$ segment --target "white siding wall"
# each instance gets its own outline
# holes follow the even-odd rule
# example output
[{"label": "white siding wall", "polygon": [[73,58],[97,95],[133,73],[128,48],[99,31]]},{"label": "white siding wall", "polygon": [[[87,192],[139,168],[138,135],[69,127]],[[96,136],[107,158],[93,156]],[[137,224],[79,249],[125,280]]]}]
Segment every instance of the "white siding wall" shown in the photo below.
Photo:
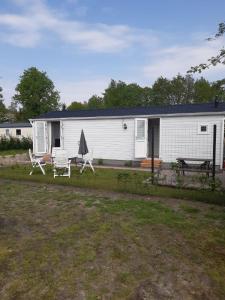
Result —
[{"label": "white siding wall", "polygon": [[[78,152],[78,143],[80,139],[81,131],[83,128],[89,150],[93,149],[93,154],[94,158],[108,159],[123,160],[134,160],[134,119],[111,119],[107,120],[63,120],[63,131],[64,139],[63,143],[64,148],[68,151],[70,156],[77,156]],[[122,126],[123,122],[127,124],[127,128],[125,131]]]},{"label": "white siding wall", "polygon": [[[208,158],[212,158],[213,140],[213,125],[216,124],[217,126],[217,133],[216,156],[216,164],[219,165],[221,164],[222,148],[222,136],[221,136],[223,129],[223,121],[224,117],[218,116],[196,116],[191,117],[165,117],[161,118],[160,123],[160,158],[165,162],[171,162],[176,161],[176,158],[181,157]],[[198,134],[198,127],[200,123],[204,124],[205,123],[209,124],[209,134]]]},{"label": "white siding wall", "polygon": [[[6,129],[10,130],[9,131],[9,134],[10,136],[20,138],[24,137],[28,137],[32,138],[32,127],[19,127],[17,128],[0,128],[0,136],[5,136],[6,134]],[[21,134],[20,136],[16,135],[16,129],[21,129]]]}]

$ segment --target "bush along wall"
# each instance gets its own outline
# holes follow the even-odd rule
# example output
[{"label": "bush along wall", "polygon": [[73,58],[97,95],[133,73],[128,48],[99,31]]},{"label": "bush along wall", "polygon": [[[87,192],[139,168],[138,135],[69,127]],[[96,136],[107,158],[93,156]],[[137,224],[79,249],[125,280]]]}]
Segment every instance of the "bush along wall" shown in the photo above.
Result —
[{"label": "bush along wall", "polygon": [[0,151],[3,150],[10,150],[19,149],[23,149],[25,150],[31,148],[32,150],[33,143],[31,138],[22,137],[21,139],[13,137],[9,136],[11,137],[1,137],[0,140]]}]

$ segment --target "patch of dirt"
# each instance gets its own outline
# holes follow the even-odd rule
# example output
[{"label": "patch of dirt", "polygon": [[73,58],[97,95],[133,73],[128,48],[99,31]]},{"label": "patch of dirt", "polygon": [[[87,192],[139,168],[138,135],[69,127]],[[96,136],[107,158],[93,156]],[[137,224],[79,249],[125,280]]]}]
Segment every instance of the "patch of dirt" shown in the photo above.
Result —
[{"label": "patch of dirt", "polygon": [[120,199],[133,200],[156,201],[166,205],[170,207],[174,210],[180,210],[180,204],[191,206],[197,208],[201,210],[212,209],[212,208],[216,210],[222,209],[216,205],[212,204],[202,203],[202,202],[180,199],[151,196],[136,195],[127,193],[123,193],[108,191],[91,189],[83,188],[68,186],[52,184],[48,184],[35,182],[23,181],[0,179],[0,185],[4,185],[4,183],[15,183],[22,185],[34,187],[40,186],[50,192],[53,191],[68,191],[74,193],[75,195],[86,196],[92,196],[114,200]]},{"label": "patch of dirt", "polygon": [[[148,279],[141,283],[136,289],[135,294],[128,299],[131,300],[166,300],[171,299],[175,300],[186,299],[207,300],[216,299],[214,295],[210,291],[210,286],[204,291],[202,291],[201,286],[201,282],[199,282],[200,286],[199,285],[199,290],[196,291],[196,287],[192,286],[191,282],[181,278],[178,274],[176,277],[172,274],[169,273],[159,278],[154,280]],[[204,286],[208,285],[205,281]]]}]

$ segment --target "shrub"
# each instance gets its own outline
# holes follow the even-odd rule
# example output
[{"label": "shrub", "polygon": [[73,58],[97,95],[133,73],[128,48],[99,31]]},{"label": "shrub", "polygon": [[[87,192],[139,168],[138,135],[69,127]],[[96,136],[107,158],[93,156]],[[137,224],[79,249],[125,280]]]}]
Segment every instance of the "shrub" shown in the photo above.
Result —
[{"label": "shrub", "polygon": [[33,143],[31,138],[22,137],[21,139],[15,137],[9,136],[11,137],[4,137],[4,136],[0,138],[0,150],[10,150],[19,149],[23,149],[25,150],[31,148],[32,150]]}]

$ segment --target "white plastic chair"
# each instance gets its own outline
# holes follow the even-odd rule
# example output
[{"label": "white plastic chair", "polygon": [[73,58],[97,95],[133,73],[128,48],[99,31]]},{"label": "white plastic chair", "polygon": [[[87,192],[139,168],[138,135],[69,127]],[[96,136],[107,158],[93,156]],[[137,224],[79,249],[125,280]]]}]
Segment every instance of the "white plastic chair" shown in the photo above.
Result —
[{"label": "white plastic chair", "polygon": [[[70,179],[71,173],[71,162],[68,158],[67,152],[65,150],[61,150],[57,149],[55,153],[55,157],[53,163],[54,168],[53,170],[54,174],[54,178],[57,176],[68,176]],[[62,174],[61,172],[62,170]]]},{"label": "white plastic chair", "polygon": [[44,175],[45,175],[45,171],[43,167],[44,166],[46,165],[45,161],[42,160],[42,158],[39,158],[35,157],[30,148],[29,151],[29,155],[32,166],[32,169],[30,173],[28,174],[31,175],[32,175],[33,172],[36,167],[40,168],[43,174]]},{"label": "white plastic chair", "polygon": [[56,153],[56,151],[61,150],[63,149],[60,147],[52,147],[51,158],[51,162],[53,163]]},{"label": "white plastic chair", "polygon": [[93,160],[93,151],[92,149],[91,153],[87,153],[83,158],[82,166],[80,170],[80,174],[81,173],[84,171],[85,167],[90,167],[92,170],[94,174],[95,172],[94,168],[92,164]]}]

